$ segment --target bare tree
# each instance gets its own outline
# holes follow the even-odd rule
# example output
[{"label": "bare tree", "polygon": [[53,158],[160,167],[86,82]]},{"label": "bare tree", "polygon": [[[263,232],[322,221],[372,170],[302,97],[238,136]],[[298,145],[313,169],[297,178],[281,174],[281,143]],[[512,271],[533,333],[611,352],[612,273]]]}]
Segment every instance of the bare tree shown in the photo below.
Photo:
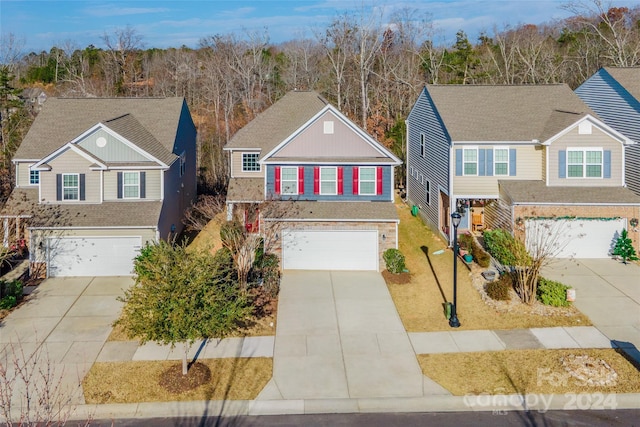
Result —
[{"label": "bare tree", "polygon": [[133,27],[127,26],[123,29],[116,29],[113,35],[105,33],[102,38],[107,48],[105,59],[105,71],[110,79],[111,87],[114,93],[126,93],[126,85],[136,81],[137,74],[136,63],[136,52],[143,47],[142,38]]}]

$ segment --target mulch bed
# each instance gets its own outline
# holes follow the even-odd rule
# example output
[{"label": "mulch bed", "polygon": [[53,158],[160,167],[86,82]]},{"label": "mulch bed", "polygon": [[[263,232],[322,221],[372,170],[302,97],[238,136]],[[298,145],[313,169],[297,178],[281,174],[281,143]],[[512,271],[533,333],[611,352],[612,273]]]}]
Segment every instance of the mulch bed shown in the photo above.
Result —
[{"label": "mulch bed", "polygon": [[385,269],[382,273],[383,278],[387,284],[408,284],[411,280],[411,275],[409,272],[405,272],[397,274],[392,273]]},{"label": "mulch bed", "polygon": [[211,379],[211,372],[208,366],[199,362],[194,362],[189,368],[186,375],[182,375],[182,363],[173,365],[162,374],[160,380],[160,385],[169,392],[177,394],[194,389],[210,381]]}]

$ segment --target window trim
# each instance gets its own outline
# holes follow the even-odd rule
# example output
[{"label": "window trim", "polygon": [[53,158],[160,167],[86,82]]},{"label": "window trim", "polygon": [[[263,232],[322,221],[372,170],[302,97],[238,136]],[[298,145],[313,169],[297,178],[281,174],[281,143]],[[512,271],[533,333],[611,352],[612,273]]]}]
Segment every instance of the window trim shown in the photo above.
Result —
[{"label": "window trim", "polygon": [[[140,172],[138,171],[122,171],[122,199],[140,199],[141,191],[141,187]],[[137,184],[127,184],[125,176],[128,174],[133,174],[137,175]],[[126,188],[137,187],[137,196],[126,196]]]},{"label": "window trim", "polygon": [[425,201],[427,205],[430,205],[431,194],[430,193],[430,182],[429,180],[425,180]]},{"label": "window trim", "polygon": [[[319,169],[319,195],[338,195],[338,168],[334,166],[321,166]],[[323,182],[333,182],[335,185],[335,192],[323,192]],[[335,178],[331,180],[323,179],[323,170],[333,170],[335,174]]]},{"label": "window trim", "polygon": [[[299,189],[298,185],[299,183],[298,168],[297,166],[282,166],[280,170],[280,195],[290,196],[299,195]],[[290,179],[285,179],[284,175],[285,170],[295,170],[295,174],[294,178]],[[295,192],[285,192],[286,187],[285,183],[290,183],[294,181],[295,187]]]},{"label": "window trim", "polygon": [[[507,147],[494,147],[493,152],[493,176],[510,176],[509,164],[510,166],[510,149]],[[503,150],[506,151],[507,155],[506,161],[497,161],[497,154],[495,153],[499,150]],[[506,173],[498,173],[496,167],[499,164],[506,164]]]},{"label": "window trim", "polygon": [[[373,196],[377,194],[376,188],[377,182],[377,168],[374,166],[367,166],[363,167],[358,167],[358,194],[360,195]],[[370,180],[366,179],[362,179],[362,169],[373,169],[373,179]],[[362,192],[362,184],[363,180],[366,183],[373,183],[373,191],[369,193],[370,192]]]},{"label": "window trim", "polygon": [[[601,147],[590,147],[586,148],[580,147],[566,147],[566,179],[604,179],[604,149]],[[587,163],[587,152],[600,152],[600,163]],[[570,157],[570,152],[582,152],[582,163],[570,163],[569,159]],[[600,166],[600,176],[587,176],[587,170],[588,166],[596,166]],[[571,176],[569,166],[575,166],[579,164],[582,168],[582,176]]]},{"label": "window trim", "polygon": [[[463,147],[462,150],[462,176],[479,176],[479,151],[477,147]],[[465,158],[465,151],[475,151],[475,161],[467,161]],[[465,164],[471,164],[475,164],[475,168],[476,172],[472,174],[466,172]]]},{"label": "window trim", "polygon": [[40,171],[34,170],[30,170],[29,179],[29,185],[39,185],[40,181]]},{"label": "window trim", "polygon": [[[80,201],[80,173],[62,173],[61,181],[61,185],[62,201]],[[73,186],[65,185],[65,178],[71,176],[76,178],[77,184]],[[65,190],[73,190],[76,189],[76,198],[68,198]]]},{"label": "window trim", "polygon": [[423,158],[425,158],[426,148],[425,135],[426,134],[422,133],[420,135],[420,156]]},{"label": "window trim", "polygon": [[186,153],[187,152],[183,151],[180,156],[180,177],[184,176],[184,175],[186,172]]},{"label": "window trim", "polygon": [[[255,152],[243,152],[241,158],[241,164],[242,172],[245,173],[254,173],[261,172],[261,164],[258,162],[260,153]],[[245,168],[245,156],[255,156],[255,165],[258,169],[249,169]]]}]

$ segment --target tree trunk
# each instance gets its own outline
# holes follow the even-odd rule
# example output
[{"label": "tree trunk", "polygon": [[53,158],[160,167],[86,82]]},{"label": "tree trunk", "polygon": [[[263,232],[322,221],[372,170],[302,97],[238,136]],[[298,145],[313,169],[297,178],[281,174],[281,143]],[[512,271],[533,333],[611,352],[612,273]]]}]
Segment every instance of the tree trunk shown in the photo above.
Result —
[{"label": "tree trunk", "polygon": [[182,373],[183,375],[187,375],[188,371],[188,365],[187,361],[189,346],[187,342],[185,342],[184,345],[184,349],[182,361]]}]

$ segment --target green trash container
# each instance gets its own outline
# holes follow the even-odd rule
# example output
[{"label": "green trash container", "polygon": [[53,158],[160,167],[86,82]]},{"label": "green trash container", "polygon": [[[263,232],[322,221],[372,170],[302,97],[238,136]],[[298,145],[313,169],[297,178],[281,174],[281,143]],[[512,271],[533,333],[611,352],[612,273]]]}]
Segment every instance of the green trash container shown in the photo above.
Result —
[{"label": "green trash container", "polygon": [[419,207],[417,205],[413,205],[411,209],[411,213],[413,216],[417,216],[419,212]]}]

